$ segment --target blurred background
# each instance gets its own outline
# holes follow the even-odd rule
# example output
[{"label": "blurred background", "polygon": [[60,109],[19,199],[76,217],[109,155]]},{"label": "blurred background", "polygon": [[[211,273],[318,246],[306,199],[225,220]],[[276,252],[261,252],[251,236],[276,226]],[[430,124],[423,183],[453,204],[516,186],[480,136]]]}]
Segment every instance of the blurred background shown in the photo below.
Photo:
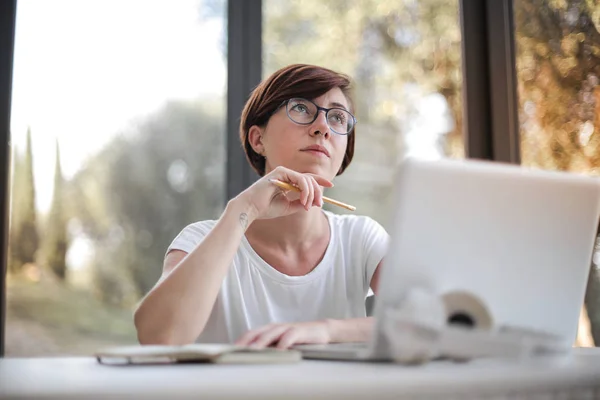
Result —
[{"label": "blurred background", "polygon": [[[159,279],[166,247],[187,224],[200,220],[218,218],[226,203],[227,4],[226,0],[85,0],[19,0],[17,9],[11,122],[12,162],[12,189],[7,286],[6,356],[24,356],[89,354],[101,346],[137,343],[132,317],[134,306]],[[464,157],[462,110],[461,35],[458,0],[263,0],[263,78],[289,63],[312,63],[349,74],[355,81],[358,122],[354,162],[327,194],[357,206],[361,214],[369,215],[387,227],[395,165],[406,153],[429,159]],[[521,162],[530,167],[599,175],[600,166],[600,68],[600,4],[587,0],[514,0]],[[586,334],[579,345],[600,343],[600,274],[594,257],[582,320]]]}]

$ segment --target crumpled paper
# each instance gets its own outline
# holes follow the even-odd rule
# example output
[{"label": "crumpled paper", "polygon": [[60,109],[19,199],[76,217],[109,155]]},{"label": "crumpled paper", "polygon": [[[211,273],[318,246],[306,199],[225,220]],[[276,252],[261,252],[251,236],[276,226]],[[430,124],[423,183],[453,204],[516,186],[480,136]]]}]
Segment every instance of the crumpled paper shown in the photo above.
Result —
[{"label": "crumpled paper", "polygon": [[[440,295],[424,288],[416,287],[408,291],[402,302],[394,307],[385,307],[384,312],[382,329],[387,341],[392,358],[395,362],[406,364],[422,363],[441,357],[461,361],[482,357],[505,357],[528,358],[540,355],[565,355],[570,353],[571,345],[558,336],[516,327],[496,326],[488,309],[480,299],[470,293],[462,292],[453,292]],[[456,314],[464,316],[471,322],[471,326],[448,324],[449,317]]]}]

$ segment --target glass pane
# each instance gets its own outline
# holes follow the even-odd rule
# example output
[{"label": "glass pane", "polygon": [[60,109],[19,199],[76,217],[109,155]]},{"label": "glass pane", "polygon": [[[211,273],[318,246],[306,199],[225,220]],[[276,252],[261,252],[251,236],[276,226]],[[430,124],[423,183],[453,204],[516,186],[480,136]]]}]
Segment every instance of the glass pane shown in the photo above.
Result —
[{"label": "glass pane", "polygon": [[[522,164],[530,167],[595,175],[600,175],[600,32],[600,5],[597,1],[551,0],[542,1],[515,0],[515,14],[516,60],[518,84],[521,155]],[[598,265],[600,247],[596,246],[596,252],[586,295],[586,306],[590,321],[581,318],[578,345],[592,345],[595,337],[596,346],[600,344],[600,272]],[[591,322],[591,331],[587,322]]]},{"label": "glass pane", "polygon": [[600,35],[598,31],[600,24],[600,5],[593,2],[565,1],[546,1],[546,7],[539,7],[539,3],[528,0],[516,0],[515,7],[520,132],[521,136],[521,157],[524,165],[546,169],[600,174],[598,153],[600,141],[597,130],[600,126],[600,89],[598,85],[600,76]]},{"label": "glass pane", "polygon": [[[333,1],[305,0],[299,1],[263,0],[264,77],[280,68],[293,63],[315,64],[348,74],[354,80],[358,124],[354,159],[348,170],[337,179],[335,189],[328,189],[328,195],[357,206],[357,212],[373,217],[386,227],[390,207],[382,206],[391,200],[393,168],[405,153],[427,158],[464,157],[462,130],[461,71],[461,42],[457,0],[365,0]],[[334,212],[343,212],[339,207]]]},{"label": "glass pane", "polygon": [[137,342],[132,316],[133,307],[159,278],[164,254],[170,241],[190,222],[218,217],[224,208],[226,59],[223,45],[226,29],[225,0],[133,0],[123,1],[109,0],[24,0],[18,2],[12,108],[13,175],[9,259],[6,354],[10,356],[34,356],[60,354],[88,354],[102,346]]}]

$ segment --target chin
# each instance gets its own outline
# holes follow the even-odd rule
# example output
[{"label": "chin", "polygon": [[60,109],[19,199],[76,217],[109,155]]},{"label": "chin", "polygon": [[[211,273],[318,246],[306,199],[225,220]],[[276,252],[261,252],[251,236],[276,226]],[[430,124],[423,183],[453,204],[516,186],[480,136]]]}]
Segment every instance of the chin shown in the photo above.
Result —
[{"label": "chin", "polygon": [[313,174],[318,175],[329,180],[331,180],[337,175],[327,169],[320,166],[312,165],[314,166],[303,166],[302,168],[296,169],[295,170],[302,173],[309,173]]},{"label": "chin", "polygon": [[336,176],[337,170],[334,172],[329,170],[329,168],[324,165],[316,164],[314,163],[308,164],[305,162],[297,162],[293,163],[287,163],[282,164],[282,166],[290,169],[300,173],[308,173],[318,175],[329,180],[331,180]]}]

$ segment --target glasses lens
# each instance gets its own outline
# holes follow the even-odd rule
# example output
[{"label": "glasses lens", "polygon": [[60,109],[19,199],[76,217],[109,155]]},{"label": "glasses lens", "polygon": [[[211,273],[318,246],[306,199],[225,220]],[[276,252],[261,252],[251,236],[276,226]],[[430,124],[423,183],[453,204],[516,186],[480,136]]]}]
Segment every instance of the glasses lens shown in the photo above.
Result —
[{"label": "glasses lens", "polygon": [[287,106],[287,113],[291,120],[299,124],[309,124],[314,121],[317,110],[316,106],[311,102],[307,100],[303,99],[296,98],[288,101]]},{"label": "glasses lens", "polygon": [[[315,121],[318,110],[316,105],[312,102],[308,100],[300,98],[293,98],[288,101],[287,106],[287,113],[290,119],[296,123],[306,125],[310,124]],[[335,133],[343,135],[351,132],[355,123],[354,117],[347,110],[335,108],[329,110],[327,114],[327,122],[329,126]]]},{"label": "glasses lens", "polygon": [[353,128],[354,124],[354,119],[352,115],[348,112],[342,109],[330,109],[327,116],[328,124],[332,130],[339,134],[346,134],[350,132]]}]

